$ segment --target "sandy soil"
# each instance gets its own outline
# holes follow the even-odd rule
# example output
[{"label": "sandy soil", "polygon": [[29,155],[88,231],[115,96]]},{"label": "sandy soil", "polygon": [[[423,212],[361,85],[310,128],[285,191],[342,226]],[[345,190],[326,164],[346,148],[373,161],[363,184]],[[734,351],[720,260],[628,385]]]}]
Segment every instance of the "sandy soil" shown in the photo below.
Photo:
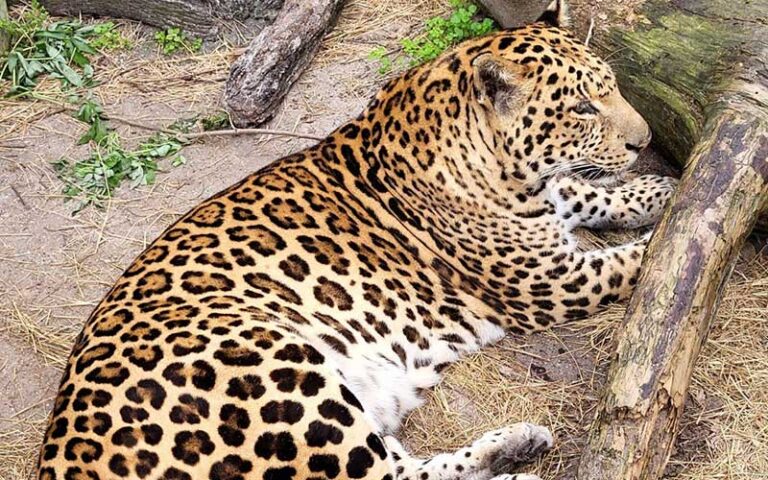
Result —
[{"label": "sandy soil", "polygon": [[[0,386],[0,480],[24,479],[33,459],[70,344],[86,317],[131,260],[168,225],[195,204],[271,161],[310,144],[308,140],[259,136],[212,138],[183,149],[187,164],[174,169],[166,164],[155,185],[134,189],[122,188],[104,210],[88,209],[73,218],[73,205],[64,202],[50,162],[64,156],[79,158],[87,148],[73,146],[84,128],[67,114],[48,110],[32,116],[7,103],[0,103]],[[405,431],[409,444],[422,455],[465,442],[483,428],[515,418],[559,425],[560,450],[537,469],[554,478],[568,478],[568,468],[582,442],[603,374],[597,368],[610,352],[611,324],[622,315],[619,306],[594,323],[527,338],[509,337],[498,347],[471,358],[450,370],[447,381],[430,394],[428,404],[409,418]],[[412,30],[419,20],[444,7],[444,3],[421,0],[430,8],[415,5],[413,16],[396,15],[385,25],[366,27],[357,10],[370,6],[364,1],[351,2],[324,52],[294,87],[268,127],[324,135],[361,110],[382,79],[364,55],[374,44],[390,42]],[[201,54],[199,62],[211,62],[220,69],[186,79],[173,79],[159,67],[145,65],[157,58],[149,47],[114,59],[111,72],[143,61],[148,76],[132,75],[133,83],[111,78],[96,91],[108,113],[159,128],[178,119],[217,110],[227,62]],[[705,392],[693,405],[681,443],[687,447],[670,473],[711,452],[709,440],[714,434],[709,424],[692,416],[718,408]],[[577,27],[583,34],[592,16],[602,25],[615,18],[632,19],[626,12],[637,2],[576,2]],[[122,136],[135,141],[147,135],[147,131],[113,122]],[[741,270],[752,273],[753,265],[745,260]],[[349,25],[353,20],[364,26],[356,29]],[[755,279],[745,272],[746,283]],[[658,159],[648,161],[658,168]]]}]

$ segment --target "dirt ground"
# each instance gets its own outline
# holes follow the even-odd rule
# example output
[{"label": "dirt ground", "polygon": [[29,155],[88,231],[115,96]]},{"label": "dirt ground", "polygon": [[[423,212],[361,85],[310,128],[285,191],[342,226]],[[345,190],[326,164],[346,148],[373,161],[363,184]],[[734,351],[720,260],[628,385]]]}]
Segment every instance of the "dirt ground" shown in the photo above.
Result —
[{"label": "dirt ground", "polygon": [[[273,160],[309,145],[311,140],[266,136],[214,137],[184,148],[187,164],[173,169],[165,163],[155,185],[134,189],[122,188],[102,211],[91,208],[71,217],[73,205],[62,200],[61,185],[49,163],[63,156],[80,159],[88,148],[74,146],[83,126],[51,103],[0,101],[0,392],[0,480],[28,478],[70,343],[97,302],[132,259],[167,226],[195,204]],[[444,382],[428,395],[426,404],[410,416],[402,432],[408,446],[424,456],[468,443],[486,430],[523,419],[553,426],[559,447],[532,470],[549,479],[572,479],[572,467],[587,432],[612,346],[611,338],[624,310],[617,306],[589,321],[531,337],[512,337],[450,368]],[[768,479],[768,260],[750,243],[725,293],[720,316],[698,365],[678,447],[668,472],[669,477],[691,479]],[[447,9],[447,0],[350,0],[311,69],[301,77],[268,127],[323,136],[360,111],[383,80],[366,56],[375,45],[396,46],[398,38],[414,33],[423,20]],[[102,83],[94,92],[110,116],[157,128],[196,114],[206,115],[220,109],[223,84],[237,47],[208,45],[205,53],[168,60],[153,50],[150,31],[124,21],[122,29],[138,41],[135,50],[99,59],[96,70]],[[611,2],[573,2],[578,31],[583,35],[591,17],[597,21],[597,33],[615,21],[633,22],[635,1]],[[113,121],[122,137],[136,142],[151,132]],[[616,234],[588,240],[597,243],[618,241]],[[658,157],[644,163],[658,166]]]}]

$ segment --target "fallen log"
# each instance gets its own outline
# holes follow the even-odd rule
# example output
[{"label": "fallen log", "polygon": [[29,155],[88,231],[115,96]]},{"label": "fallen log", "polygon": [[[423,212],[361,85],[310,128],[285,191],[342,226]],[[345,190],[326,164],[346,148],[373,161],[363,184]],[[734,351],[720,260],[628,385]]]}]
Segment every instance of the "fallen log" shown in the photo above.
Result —
[{"label": "fallen log", "polygon": [[[614,29],[596,45],[614,66],[623,93],[648,120],[654,131],[655,145],[685,169],[684,176],[647,249],[643,269],[619,331],[618,343],[588,442],[577,468],[578,480],[648,480],[660,478],[671,454],[695,363],[716,312],[724,284],[728,279],[743,242],[768,204],[768,79],[763,68],[768,54],[768,26],[763,19],[768,7],[767,0],[647,0],[639,10],[641,21],[631,30]],[[515,11],[517,1],[507,1],[503,8]]]},{"label": "fallen log", "polygon": [[81,14],[132,19],[161,28],[170,27],[179,27],[188,32],[204,36],[212,36],[222,33],[222,27],[230,23],[236,23],[251,32],[258,31],[273,21],[282,7],[282,0],[138,0],[125,1],[103,0],[41,0],[41,4],[50,12],[58,15],[77,16]]},{"label": "fallen log", "polygon": [[[754,59],[765,59],[765,14],[768,10],[768,0],[748,1],[708,0],[704,1],[678,0],[672,2],[655,0],[646,2],[641,11],[640,23],[650,21],[650,25],[635,29],[611,29],[609,34],[597,40],[596,47],[616,65],[617,79],[626,97],[647,119],[655,135],[654,146],[680,167],[685,166],[693,147],[701,137],[705,124],[711,116],[708,108],[730,85],[730,80],[746,71],[749,78],[760,74]],[[756,223],[756,230],[764,233],[768,232],[768,212],[764,211]],[[752,66],[741,65],[744,59]]]},{"label": "fallen log", "polygon": [[658,146],[685,168],[685,175],[647,250],[643,270],[621,327],[616,351],[587,445],[579,464],[577,478],[585,480],[660,479],[672,451],[696,359],[715,316],[723,287],[731,272],[741,246],[768,204],[768,80],[763,73],[768,47],[768,26],[761,20],[768,8],[768,2],[704,0],[697,1],[647,1],[641,11],[650,24],[608,36],[607,47],[617,52],[618,76],[629,98],[643,112],[655,130]]},{"label": "fallen log", "polygon": [[729,276],[744,240],[752,229],[758,214],[768,201],[768,117],[762,107],[735,94],[721,100],[694,151],[672,205],[664,215],[647,250],[642,272],[619,332],[617,351],[612,362],[586,449],[579,463],[577,479],[586,480],[660,479],[672,451],[694,365],[717,310],[723,287]]},{"label": "fallen log", "polygon": [[273,24],[266,28],[250,43],[245,52],[232,66],[225,90],[225,102],[234,124],[239,127],[262,124],[273,116],[276,108],[292,85],[299,77],[316,53],[326,32],[332,27],[341,9],[344,0],[287,0],[280,14]]}]

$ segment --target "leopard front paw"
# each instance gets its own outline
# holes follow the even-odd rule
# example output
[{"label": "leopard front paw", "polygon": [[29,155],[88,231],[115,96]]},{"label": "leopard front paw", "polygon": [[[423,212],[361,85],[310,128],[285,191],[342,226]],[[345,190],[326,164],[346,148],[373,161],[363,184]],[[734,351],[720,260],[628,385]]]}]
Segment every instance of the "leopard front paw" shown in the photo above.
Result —
[{"label": "leopard front paw", "polygon": [[622,199],[626,204],[629,211],[622,216],[626,221],[628,227],[636,227],[655,224],[659,221],[668,202],[676,190],[679,180],[673,177],[654,175],[644,175],[634,179],[623,187]]}]

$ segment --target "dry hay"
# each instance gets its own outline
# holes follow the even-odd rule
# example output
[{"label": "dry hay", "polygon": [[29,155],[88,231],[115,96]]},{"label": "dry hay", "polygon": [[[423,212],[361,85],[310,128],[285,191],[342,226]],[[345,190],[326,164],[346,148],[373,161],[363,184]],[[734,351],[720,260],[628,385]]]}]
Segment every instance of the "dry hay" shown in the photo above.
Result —
[{"label": "dry hay", "polygon": [[[542,338],[510,338],[449,368],[443,381],[428,397],[427,403],[408,418],[404,434],[408,444],[421,456],[454,449],[469,443],[484,431],[520,421],[535,421],[551,427],[557,437],[557,448],[532,469],[547,479],[569,478],[592,419],[609,358],[614,348],[612,337],[625,312],[623,306],[615,306],[589,319],[542,334]],[[740,264],[726,289],[717,319],[696,366],[676,451],[668,468],[668,476],[688,480],[768,478],[768,258],[756,257],[752,262]],[[528,356],[525,352],[529,343],[550,343],[559,349],[548,359]],[[542,373],[543,364],[570,364],[573,372],[570,379],[546,379],[553,371]]]},{"label": "dry hay", "polygon": [[399,39],[414,35],[423,25],[425,19],[444,14],[450,10],[450,2],[446,0],[349,0],[342,11],[335,27],[324,39],[322,50],[316,59],[315,64],[324,65],[340,61],[364,61],[371,50],[377,46],[383,46],[389,50],[399,50]]},{"label": "dry hay", "polygon": [[4,422],[4,426],[0,433],[0,480],[22,480],[32,477],[34,460],[46,426],[44,418],[39,417],[31,419],[11,419]]},{"label": "dry hay", "polygon": [[37,319],[29,315],[30,309],[22,309],[13,301],[8,308],[0,305],[0,334],[4,334],[10,337],[14,337],[31,346],[35,354],[43,359],[44,363],[52,365],[62,369],[66,364],[66,360],[72,348],[74,338],[81,327],[73,325],[57,325],[50,322],[50,309],[37,309]]}]

